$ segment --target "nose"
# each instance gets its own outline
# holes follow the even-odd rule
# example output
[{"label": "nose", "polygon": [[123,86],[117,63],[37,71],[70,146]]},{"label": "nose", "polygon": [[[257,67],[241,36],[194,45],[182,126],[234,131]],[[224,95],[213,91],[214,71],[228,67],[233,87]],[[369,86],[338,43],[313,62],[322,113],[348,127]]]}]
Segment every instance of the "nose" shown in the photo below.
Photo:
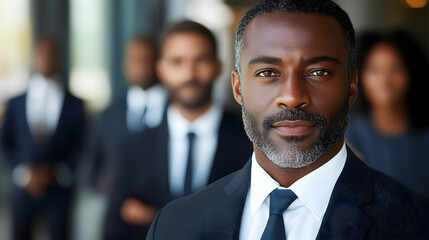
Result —
[{"label": "nose", "polygon": [[195,78],[196,72],[196,68],[195,64],[191,61],[185,61],[180,72],[181,74],[181,79],[183,79],[183,81],[187,81],[192,80]]},{"label": "nose", "polygon": [[307,107],[310,103],[310,98],[308,92],[307,86],[305,80],[299,73],[295,72],[291,72],[284,80],[284,82],[281,87],[281,89],[276,99],[276,103],[277,107],[282,108],[288,108],[292,109],[297,108],[303,108]]}]

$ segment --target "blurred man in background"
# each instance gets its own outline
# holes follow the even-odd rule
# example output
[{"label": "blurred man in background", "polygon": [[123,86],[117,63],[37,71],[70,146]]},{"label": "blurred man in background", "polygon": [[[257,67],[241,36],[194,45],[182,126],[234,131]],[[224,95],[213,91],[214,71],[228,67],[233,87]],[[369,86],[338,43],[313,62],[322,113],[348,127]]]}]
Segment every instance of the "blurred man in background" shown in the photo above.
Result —
[{"label": "blurred man in background", "polygon": [[89,182],[93,186],[100,192],[104,194],[108,192],[111,185],[112,178],[118,163],[122,159],[118,154],[118,148],[127,136],[144,131],[144,129],[156,127],[161,123],[165,109],[167,98],[167,93],[161,84],[159,84],[155,74],[155,67],[157,56],[157,48],[155,42],[150,38],[142,36],[137,36],[130,41],[127,45],[123,67],[123,71],[129,85],[129,88],[126,95],[113,102],[108,108],[103,111],[96,121],[90,140],[88,153],[89,157],[88,161],[89,165]]},{"label": "blurred man in background", "polygon": [[27,92],[23,95],[14,98],[9,101],[5,117],[1,139],[3,150],[12,172],[11,202],[13,219],[13,239],[31,239],[34,221],[39,214],[43,215],[50,235],[50,239],[68,239],[68,222],[70,218],[70,209],[72,197],[72,188],[74,180],[74,170],[83,134],[85,117],[83,102],[69,93],[66,87],[66,80],[64,76],[59,75],[60,49],[57,41],[51,38],[42,38],[36,45],[34,59],[35,72],[30,76]]},{"label": "blurred man in background", "polygon": [[[166,117],[158,128],[150,129],[132,139],[124,148],[119,174],[115,180],[109,204],[104,235],[105,239],[144,239],[157,210],[173,199],[190,194],[195,191],[243,166],[251,156],[252,146],[246,136],[239,116],[224,110],[223,106],[212,98],[212,88],[214,81],[221,71],[221,64],[217,58],[215,37],[207,28],[195,22],[184,21],[175,24],[168,28],[164,36],[160,59],[157,65],[157,71],[161,81],[169,91],[171,98],[166,111]],[[139,150],[140,154],[132,154]]]}]

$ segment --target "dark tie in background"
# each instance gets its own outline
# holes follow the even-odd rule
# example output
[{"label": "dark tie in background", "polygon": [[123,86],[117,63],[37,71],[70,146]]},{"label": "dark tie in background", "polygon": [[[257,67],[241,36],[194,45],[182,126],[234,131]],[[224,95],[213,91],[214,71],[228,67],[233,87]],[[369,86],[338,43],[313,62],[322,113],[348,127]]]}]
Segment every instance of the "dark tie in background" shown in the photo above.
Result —
[{"label": "dark tie in background", "polygon": [[297,197],[291,190],[287,189],[277,189],[270,193],[270,213],[268,221],[262,236],[260,240],[281,240],[286,239],[286,235],[285,230],[283,218],[283,213],[289,206]]},{"label": "dark tie in background", "polygon": [[137,124],[138,128],[137,126],[137,131],[143,131],[146,126],[145,118],[147,111],[147,106],[145,106],[143,110],[141,115],[139,117],[139,122]]},{"label": "dark tie in background", "polygon": [[195,135],[192,131],[187,134],[189,146],[188,157],[186,172],[185,182],[184,189],[184,194],[185,196],[191,194],[192,192],[192,182],[193,162],[193,151]]}]

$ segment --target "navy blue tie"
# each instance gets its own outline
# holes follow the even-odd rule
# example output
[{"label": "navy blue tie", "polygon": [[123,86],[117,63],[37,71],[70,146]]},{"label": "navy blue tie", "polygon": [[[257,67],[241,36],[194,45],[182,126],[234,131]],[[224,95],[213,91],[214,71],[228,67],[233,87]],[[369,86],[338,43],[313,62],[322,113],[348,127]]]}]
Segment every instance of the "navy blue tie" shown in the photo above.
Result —
[{"label": "navy blue tie", "polygon": [[286,239],[286,235],[285,230],[283,218],[283,213],[289,206],[297,197],[291,190],[287,189],[277,189],[272,191],[270,195],[270,213],[268,221],[264,231],[262,235],[261,240],[282,240]]},{"label": "navy blue tie", "polygon": [[186,172],[185,178],[184,193],[185,196],[191,194],[192,192],[192,183],[193,163],[193,156],[192,158],[193,152],[193,148],[195,135],[193,132],[189,132],[188,135],[188,141],[189,145],[188,152],[188,158]]}]

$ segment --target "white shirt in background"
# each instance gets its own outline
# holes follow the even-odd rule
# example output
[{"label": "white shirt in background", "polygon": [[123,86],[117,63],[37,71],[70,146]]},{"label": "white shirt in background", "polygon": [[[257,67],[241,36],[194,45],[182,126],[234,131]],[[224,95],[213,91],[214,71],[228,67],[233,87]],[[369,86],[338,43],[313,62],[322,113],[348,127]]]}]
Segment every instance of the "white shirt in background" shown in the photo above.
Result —
[{"label": "white shirt in background", "polygon": [[200,117],[192,122],[190,122],[182,116],[178,110],[172,106],[168,106],[167,116],[169,135],[169,168],[168,166],[170,191],[173,196],[182,196],[184,192],[184,187],[189,147],[188,138],[188,134],[191,130],[195,135],[193,153],[194,164],[192,176],[192,190],[195,191],[207,185],[209,178],[217,147],[218,139],[218,133],[221,120],[223,113],[223,109],[219,103],[213,103],[209,110]]},{"label": "white shirt in background", "polygon": [[135,120],[140,119],[143,112],[147,107],[146,112],[141,124],[144,124],[145,127],[153,128],[158,126],[161,123],[165,106],[167,101],[167,94],[165,88],[159,84],[157,84],[146,90],[144,90],[137,86],[133,86],[128,89],[127,96],[127,113],[126,111],[127,126],[130,131],[136,131],[138,128],[138,126],[134,126]]},{"label": "white shirt in background", "polygon": [[41,124],[46,127],[47,132],[50,136],[54,133],[57,127],[62,110],[64,100],[65,90],[63,86],[57,77],[51,78],[47,78],[37,73],[30,77],[26,99],[26,118],[31,132],[33,133],[37,132],[37,129]]},{"label": "white shirt in background", "polygon": [[[292,190],[298,197],[287,209],[283,214],[286,235],[288,240],[312,240],[316,239],[322,220],[327,208],[332,192],[337,180],[341,173],[348,155],[344,143],[342,149],[329,161],[312,172],[303,177],[291,185],[288,189]],[[251,181],[244,208],[241,223],[240,240],[259,240],[261,237],[267,223],[269,216],[269,194],[274,190],[278,188],[283,188],[258,164],[254,153],[252,157],[251,174]]]}]

